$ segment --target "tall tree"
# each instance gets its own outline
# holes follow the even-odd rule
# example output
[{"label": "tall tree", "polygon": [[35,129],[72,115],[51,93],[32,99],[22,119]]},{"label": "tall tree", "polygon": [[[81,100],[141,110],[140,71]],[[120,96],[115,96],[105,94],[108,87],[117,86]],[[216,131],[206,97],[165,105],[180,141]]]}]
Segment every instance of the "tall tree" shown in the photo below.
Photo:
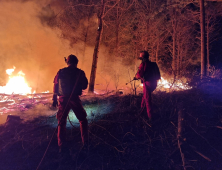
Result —
[{"label": "tall tree", "polygon": [[207,69],[206,65],[207,63],[206,46],[206,38],[205,23],[205,11],[204,0],[199,0],[200,6],[200,20],[201,36],[201,78],[204,78],[206,75],[206,67]]},{"label": "tall tree", "polygon": [[94,88],[96,76],[97,64],[98,60],[99,48],[102,36],[103,28],[104,17],[117,5],[119,1],[117,0],[107,0],[105,3],[105,0],[101,0],[100,7],[101,5],[100,10],[98,16],[98,26],[95,45],[94,49],[93,58],[93,59],[91,71],[90,77],[89,88],[88,92],[91,93],[95,92],[94,91]]},{"label": "tall tree", "polygon": [[100,43],[102,34],[103,26],[104,9],[105,7],[104,0],[101,0],[101,6],[100,13],[98,15],[98,26],[96,39],[94,51],[93,55],[93,59],[91,71],[90,77],[89,88],[89,93],[93,93],[94,91],[94,87],[95,83],[96,73],[98,57]]},{"label": "tall tree", "polygon": [[221,3],[220,5],[217,3],[207,2],[206,9],[206,39],[207,61],[207,76],[209,76],[210,66],[210,46],[212,42],[220,38],[222,38],[218,35],[219,33],[218,29],[219,30],[221,29],[219,24],[220,20],[220,19],[217,18],[222,15],[221,7]]}]

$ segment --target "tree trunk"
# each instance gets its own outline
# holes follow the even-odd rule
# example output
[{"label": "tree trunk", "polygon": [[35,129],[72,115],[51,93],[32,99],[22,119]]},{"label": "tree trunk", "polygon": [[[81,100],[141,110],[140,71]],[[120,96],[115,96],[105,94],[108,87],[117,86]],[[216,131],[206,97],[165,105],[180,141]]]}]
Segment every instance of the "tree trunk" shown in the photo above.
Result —
[{"label": "tree trunk", "polygon": [[116,21],[116,46],[115,49],[116,47],[115,51],[117,57],[119,50],[119,25],[120,27],[119,20],[119,2],[117,5],[116,18],[117,18]]},{"label": "tree trunk", "polygon": [[178,40],[178,44],[177,57],[177,77],[181,76],[180,75],[180,58],[181,53],[180,49],[181,51],[180,45]]},{"label": "tree trunk", "polygon": [[154,44],[152,44],[151,49],[151,56],[150,54],[149,58],[151,62],[155,61],[154,52]]},{"label": "tree trunk", "polygon": [[173,47],[172,52],[172,69],[175,75],[176,73],[175,74],[176,68],[176,26],[177,28],[176,23],[177,22],[175,16],[176,18],[175,14],[176,16],[175,11],[175,9],[173,9],[173,18],[172,25],[173,29],[172,27],[173,31],[173,33],[172,37],[173,41],[173,45],[172,49]]},{"label": "tree trunk", "polygon": [[101,0],[101,9],[100,13],[101,12],[99,16],[98,17],[98,28],[97,33],[96,42],[94,50],[92,66],[91,71],[89,86],[89,90],[88,91],[89,93],[93,93],[94,91],[95,80],[96,76],[96,72],[98,59],[99,47],[101,39],[103,27],[103,23],[104,7],[104,0]]},{"label": "tree trunk", "polygon": [[210,51],[209,53],[210,49],[210,44],[209,31],[210,33],[209,28],[209,23],[207,23],[207,28],[206,32],[207,40],[206,45],[207,43],[207,50],[206,48],[207,54],[207,71],[206,69],[207,73],[207,76],[209,76],[210,62],[209,57]]},{"label": "tree trunk", "polygon": [[205,15],[204,0],[199,0],[200,4],[200,20],[201,36],[201,78],[205,77],[206,75],[206,45],[205,30]]},{"label": "tree trunk", "polygon": [[175,68],[176,61],[176,31],[174,27],[173,30],[173,48],[172,61],[172,68],[175,73],[176,67]]},{"label": "tree trunk", "polygon": [[159,50],[160,42],[159,37],[157,41],[156,52],[156,57],[155,61],[158,65],[158,60]]}]

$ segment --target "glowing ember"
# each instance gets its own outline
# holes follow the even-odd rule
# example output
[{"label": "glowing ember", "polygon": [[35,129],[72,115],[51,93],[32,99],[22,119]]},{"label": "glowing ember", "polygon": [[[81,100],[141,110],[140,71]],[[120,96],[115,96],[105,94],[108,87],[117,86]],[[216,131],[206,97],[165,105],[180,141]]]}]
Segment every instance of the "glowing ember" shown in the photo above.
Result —
[{"label": "glowing ember", "polygon": [[41,93],[49,93],[49,90],[45,91]]},{"label": "glowing ember", "polygon": [[[161,77],[161,80],[158,81],[158,84],[157,89],[161,91],[166,91],[167,89],[178,90],[176,91],[181,90],[187,90],[193,88],[187,85],[189,84],[185,83],[184,83],[180,80],[176,80],[171,82]],[[143,86],[143,84],[140,84],[140,86]]]},{"label": "glowing ember", "polygon": [[171,81],[173,82],[170,82],[161,77],[161,80],[158,81],[158,88],[162,88],[176,90],[187,90],[193,88],[189,86],[188,85],[187,83],[183,83],[182,81],[178,79],[174,80]]},{"label": "glowing ember", "polygon": [[32,88],[28,86],[28,85],[25,81],[25,77],[24,79],[25,74],[21,71],[18,72],[16,76],[12,76],[13,71],[14,73],[15,67],[12,69],[7,69],[6,72],[9,76],[9,80],[7,84],[5,85],[7,86],[0,86],[0,93],[9,94],[30,94]]}]

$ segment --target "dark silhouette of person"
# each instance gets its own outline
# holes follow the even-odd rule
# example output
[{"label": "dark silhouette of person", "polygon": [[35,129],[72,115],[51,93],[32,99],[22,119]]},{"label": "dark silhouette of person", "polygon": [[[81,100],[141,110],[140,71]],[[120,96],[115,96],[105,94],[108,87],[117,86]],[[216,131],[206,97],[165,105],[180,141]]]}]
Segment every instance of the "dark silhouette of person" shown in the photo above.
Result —
[{"label": "dark silhouette of person", "polygon": [[141,80],[143,84],[143,96],[141,104],[141,109],[143,110],[145,107],[146,105],[146,110],[148,115],[149,121],[150,119],[151,121],[153,112],[152,103],[151,93],[156,89],[157,85],[157,81],[161,78],[160,76],[160,72],[156,62],[151,62],[149,59],[149,53],[146,51],[142,51],[141,50],[139,59],[142,60],[142,61],[134,78],[134,80],[136,80],[141,79]]},{"label": "dark silhouette of person", "polygon": [[[88,126],[87,115],[85,110],[83,107],[79,96],[82,94],[82,90],[86,89],[88,85],[88,81],[83,70],[77,68],[78,60],[77,56],[70,54],[67,59],[65,58],[66,64],[67,62],[68,67],[63,68],[58,71],[57,74],[54,79],[53,98],[53,106],[56,107],[58,106],[58,111],[56,116],[58,121],[58,132],[57,136],[58,140],[59,152],[62,152],[67,149],[66,142],[66,127],[67,119],[70,109],[72,109],[80,123],[81,138],[82,138],[83,147],[88,145]],[[57,96],[59,96],[59,103],[58,105]]]}]

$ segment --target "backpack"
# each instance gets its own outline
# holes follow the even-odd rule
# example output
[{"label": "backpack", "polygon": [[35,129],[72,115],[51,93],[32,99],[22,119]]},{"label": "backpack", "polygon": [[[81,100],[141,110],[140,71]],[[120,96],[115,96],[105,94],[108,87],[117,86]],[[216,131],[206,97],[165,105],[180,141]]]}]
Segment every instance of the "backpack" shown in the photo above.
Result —
[{"label": "backpack", "polygon": [[156,81],[160,79],[161,79],[161,77],[159,69],[156,63],[157,62],[152,62],[148,61],[148,62],[143,63],[146,64],[144,68],[146,69],[144,73],[144,80],[147,81]]},{"label": "backpack", "polygon": [[[59,97],[60,96],[67,96],[71,95],[72,92],[72,90],[74,95],[80,95],[82,94],[82,90],[80,78],[81,71],[77,69],[64,68],[59,71],[58,86]],[[74,85],[75,87],[74,91],[73,92]],[[77,83],[75,82],[78,81]]]}]

